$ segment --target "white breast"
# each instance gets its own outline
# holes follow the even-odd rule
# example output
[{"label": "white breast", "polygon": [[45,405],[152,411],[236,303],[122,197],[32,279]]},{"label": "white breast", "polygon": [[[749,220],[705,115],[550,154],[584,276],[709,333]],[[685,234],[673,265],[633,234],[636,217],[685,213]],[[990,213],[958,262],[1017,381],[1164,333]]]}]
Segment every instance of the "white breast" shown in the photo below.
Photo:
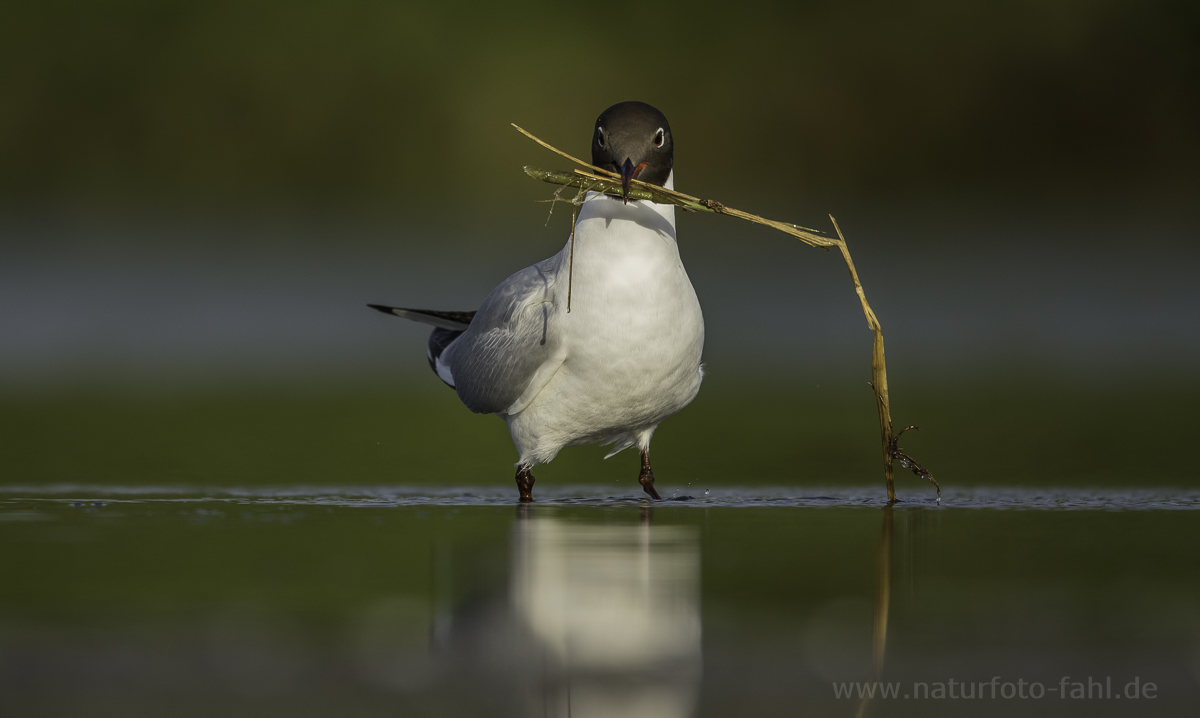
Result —
[{"label": "white breast", "polygon": [[[704,333],[702,311],[679,255],[675,237],[674,207],[600,197],[585,203],[576,226],[573,263],[570,242],[557,257],[554,298],[567,357],[555,376],[521,413],[508,419],[522,460],[547,461],[565,445],[593,443],[652,428],[690,402],[698,390]],[[570,283],[570,312],[565,311]]]}]

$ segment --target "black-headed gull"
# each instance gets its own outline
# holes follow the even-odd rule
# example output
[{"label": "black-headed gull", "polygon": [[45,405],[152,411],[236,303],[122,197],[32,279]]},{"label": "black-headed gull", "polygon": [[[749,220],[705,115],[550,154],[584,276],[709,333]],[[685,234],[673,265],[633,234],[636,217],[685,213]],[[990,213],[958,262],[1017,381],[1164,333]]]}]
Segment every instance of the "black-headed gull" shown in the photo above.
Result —
[{"label": "black-headed gull", "polygon": [[[636,445],[642,454],[639,481],[651,498],[659,499],[649,458],[650,438],[659,424],[691,402],[701,386],[704,327],[700,304],[678,253],[674,207],[590,192],[579,212],[573,239],[557,255],[513,274],[494,289],[476,312],[441,312],[370,305],[379,310],[435,326],[428,344],[428,358],[437,375],[455,390],[464,404],[474,412],[495,414],[506,421],[519,456],[516,479],[522,501],[532,500],[532,467],[552,460],[563,447],[601,443],[616,444],[608,456]],[[655,108],[642,102],[623,102],[606,109],[596,122],[592,138],[592,164],[621,174],[627,192],[629,178],[673,188],[673,137],[667,118]]]}]

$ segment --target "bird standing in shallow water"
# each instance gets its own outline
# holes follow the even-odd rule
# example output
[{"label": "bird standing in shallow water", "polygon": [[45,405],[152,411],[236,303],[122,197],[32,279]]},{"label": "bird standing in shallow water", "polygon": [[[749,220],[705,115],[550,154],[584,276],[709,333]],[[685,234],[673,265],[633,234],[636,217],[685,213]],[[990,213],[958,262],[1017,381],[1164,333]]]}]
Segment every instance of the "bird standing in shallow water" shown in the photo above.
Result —
[{"label": "bird standing in shallow water", "polygon": [[[552,460],[563,447],[602,443],[616,444],[606,458],[636,444],[642,454],[639,481],[651,498],[659,499],[649,458],[650,439],[658,424],[693,401],[702,381],[703,318],[699,303],[677,250],[674,207],[589,192],[574,228],[573,258],[570,240],[557,255],[514,274],[494,289],[475,313],[419,310],[371,305],[375,309],[435,326],[427,347],[431,367],[474,413],[494,413],[506,421],[519,456],[516,479],[522,501],[532,501],[533,466]],[[592,164],[621,174],[627,194],[631,178],[673,189],[673,137],[667,120],[656,108],[641,102],[623,102],[606,109],[597,120],[592,137]],[[572,296],[568,312],[568,281]]]}]

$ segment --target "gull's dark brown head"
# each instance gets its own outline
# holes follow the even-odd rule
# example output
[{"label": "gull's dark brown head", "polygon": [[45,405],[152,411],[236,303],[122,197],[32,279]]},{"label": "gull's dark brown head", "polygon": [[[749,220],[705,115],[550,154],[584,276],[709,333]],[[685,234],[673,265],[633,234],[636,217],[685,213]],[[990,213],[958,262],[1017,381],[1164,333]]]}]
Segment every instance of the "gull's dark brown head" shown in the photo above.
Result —
[{"label": "gull's dark brown head", "polygon": [[669,124],[664,115],[651,105],[633,100],[614,105],[603,112],[597,120],[592,141],[592,165],[615,172],[622,177],[623,198],[627,202],[631,179],[635,179],[660,186],[665,184],[673,168],[673,138]]}]

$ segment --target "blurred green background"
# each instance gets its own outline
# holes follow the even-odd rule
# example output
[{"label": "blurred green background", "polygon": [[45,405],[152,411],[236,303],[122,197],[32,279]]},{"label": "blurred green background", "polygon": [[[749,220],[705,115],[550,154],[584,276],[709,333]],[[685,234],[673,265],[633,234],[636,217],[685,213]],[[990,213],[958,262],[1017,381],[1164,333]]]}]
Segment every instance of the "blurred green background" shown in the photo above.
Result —
[{"label": "blurred green background", "polygon": [[523,163],[552,161],[507,126],[514,121],[571,151],[583,153],[594,116],[611,103],[636,96],[661,107],[678,127],[680,180],[695,192],[817,215],[865,201],[993,199],[1037,203],[1117,201],[1156,205],[1192,201],[1197,187],[1200,55],[1194,2],[934,2],[612,3],[599,7],[558,3],[230,2],[47,2],[10,4],[0,33],[5,101],[0,121],[4,192],[13,203],[143,212],[147,204],[170,209],[304,212],[313,209],[376,210],[392,221],[512,208],[541,193],[513,171]]},{"label": "blurred green background", "polygon": [[[823,228],[833,211],[847,232],[867,293],[886,330],[895,421],[923,425],[904,445],[946,484],[1196,484],[1187,445],[1200,386],[1192,374],[1200,351],[1196,201],[1200,178],[1200,11],[1193,2],[932,2],[436,5],[378,2],[21,2],[7,5],[0,38],[0,481],[7,483],[487,483],[511,481],[512,448],[498,420],[470,415],[424,366],[424,330],[368,312],[365,302],[471,309],[498,280],[561,247],[570,214],[561,209],[547,222],[549,187],[523,177],[520,166],[562,164],[508,127],[514,121],[571,153],[584,154],[594,116],[618,100],[643,99],[666,112],[677,135],[677,187],[753,212]],[[709,376],[697,403],[662,427],[654,443],[661,482],[674,490],[731,484],[876,483],[879,477],[873,403],[868,388],[870,339],[839,258],[724,218],[682,216],[679,241],[707,317]],[[545,481],[634,483],[633,458],[599,462],[600,449],[571,449],[538,475]],[[903,490],[926,491],[909,476]]]}]

